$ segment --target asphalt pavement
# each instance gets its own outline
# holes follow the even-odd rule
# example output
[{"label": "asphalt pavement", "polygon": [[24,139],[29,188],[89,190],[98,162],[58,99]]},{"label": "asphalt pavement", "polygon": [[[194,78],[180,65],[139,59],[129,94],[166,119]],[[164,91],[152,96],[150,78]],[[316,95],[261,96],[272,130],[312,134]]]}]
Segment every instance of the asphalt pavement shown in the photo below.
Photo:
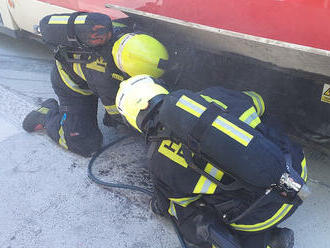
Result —
[{"label": "asphalt pavement", "polygon": [[[45,99],[55,96],[50,85],[49,74],[52,64],[52,56],[44,46],[34,41],[24,40],[17,40],[0,35],[0,248],[44,248],[70,248],[77,247],[92,248],[111,247],[144,248],[179,248],[179,243],[170,223],[162,218],[152,214],[148,207],[149,196],[122,190],[107,190],[92,183],[87,176],[87,165],[90,160],[71,153],[59,147],[43,133],[26,133],[20,126],[25,115]],[[313,193],[289,220],[280,225],[290,227],[295,231],[296,241],[295,248],[330,248],[330,156],[320,148],[304,142],[309,172],[309,183]],[[146,148],[141,137],[133,137],[120,143],[100,157],[97,161],[97,172],[105,179],[117,182],[122,181],[145,187],[150,187],[147,169]],[[109,143],[113,138],[125,134],[125,129],[116,130],[102,126],[103,111],[100,107],[98,116],[100,126],[104,135],[104,144]]]}]

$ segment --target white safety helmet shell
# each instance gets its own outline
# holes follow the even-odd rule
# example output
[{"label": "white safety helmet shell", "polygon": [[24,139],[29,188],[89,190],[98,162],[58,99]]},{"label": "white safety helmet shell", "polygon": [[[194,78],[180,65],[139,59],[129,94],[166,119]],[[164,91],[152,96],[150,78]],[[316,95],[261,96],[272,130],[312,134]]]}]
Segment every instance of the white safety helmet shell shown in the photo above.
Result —
[{"label": "white safety helmet shell", "polygon": [[141,132],[141,131],[137,124],[136,120],[138,115],[140,111],[148,108],[149,104],[149,100],[158,95],[163,94],[168,94],[168,91],[163,87],[156,83],[153,78],[148,75],[137,75],[126,80],[121,83],[116,98],[116,106],[118,110],[134,128]]}]

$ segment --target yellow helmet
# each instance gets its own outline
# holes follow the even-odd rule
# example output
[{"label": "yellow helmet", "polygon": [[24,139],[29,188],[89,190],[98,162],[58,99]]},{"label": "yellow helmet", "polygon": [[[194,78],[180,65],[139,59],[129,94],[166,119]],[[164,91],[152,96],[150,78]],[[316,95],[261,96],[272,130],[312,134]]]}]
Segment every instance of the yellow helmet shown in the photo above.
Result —
[{"label": "yellow helmet", "polygon": [[[152,109],[160,103],[163,96],[169,93],[165,88],[160,85],[156,83],[154,79],[148,75],[138,75],[121,82],[120,87],[117,93],[116,100],[116,106],[118,110],[134,128],[141,132],[143,131],[143,126],[145,125],[147,118],[151,113]],[[143,111],[143,119],[141,114]]]},{"label": "yellow helmet", "polygon": [[112,50],[112,54],[116,65],[120,70],[132,76],[144,74],[150,75],[155,78],[157,78],[163,75],[164,71],[163,69],[159,68],[159,64],[163,62],[162,60],[167,61],[169,57],[166,49],[159,41],[152,37],[148,35],[144,34],[129,33],[124,35],[118,40],[115,43]]}]

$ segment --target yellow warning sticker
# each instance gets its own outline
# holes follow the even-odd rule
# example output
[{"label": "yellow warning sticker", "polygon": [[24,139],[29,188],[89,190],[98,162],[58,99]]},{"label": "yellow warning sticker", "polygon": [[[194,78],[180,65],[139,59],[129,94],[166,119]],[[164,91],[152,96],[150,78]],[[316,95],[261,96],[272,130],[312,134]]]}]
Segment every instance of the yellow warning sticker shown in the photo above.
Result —
[{"label": "yellow warning sticker", "polygon": [[330,103],[330,84],[324,84],[323,90],[322,92],[321,101],[323,102]]}]

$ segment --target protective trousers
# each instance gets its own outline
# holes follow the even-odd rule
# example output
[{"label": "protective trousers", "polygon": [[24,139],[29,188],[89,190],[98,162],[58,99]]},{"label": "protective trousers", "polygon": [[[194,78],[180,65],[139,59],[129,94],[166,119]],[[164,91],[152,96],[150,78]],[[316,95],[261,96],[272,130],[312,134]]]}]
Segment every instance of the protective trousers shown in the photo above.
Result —
[{"label": "protective trousers", "polygon": [[66,86],[59,74],[56,66],[54,66],[51,75],[52,86],[56,95],[59,97],[59,108],[51,109],[48,113],[46,117],[45,127],[49,136],[56,142],[66,149],[83,156],[88,157],[99,148],[101,147],[103,138],[102,134],[99,129],[97,122],[97,115],[98,97],[93,94],[91,95],[85,95],[75,92]]},{"label": "protective trousers", "polygon": [[[185,207],[176,205],[175,210],[175,218],[173,215],[172,217],[176,224],[180,232],[183,236],[189,248],[211,248],[213,246],[203,238],[203,227],[209,230],[211,226],[218,234],[218,236],[225,240],[237,240],[240,248],[267,248],[267,244],[269,243],[271,229],[268,229],[262,232],[240,232],[233,229],[221,221],[222,218],[219,216],[216,210],[213,206],[209,205],[202,198],[192,203]],[[161,204],[166,202],[166,198],[161,192],[156,189],[155,192],[159,209],[162,214],[166,214],[166,208]],[[209,232],[205,236],[211,235]],[[222,248],[228,248],[226,247],[219,247]]]}]

